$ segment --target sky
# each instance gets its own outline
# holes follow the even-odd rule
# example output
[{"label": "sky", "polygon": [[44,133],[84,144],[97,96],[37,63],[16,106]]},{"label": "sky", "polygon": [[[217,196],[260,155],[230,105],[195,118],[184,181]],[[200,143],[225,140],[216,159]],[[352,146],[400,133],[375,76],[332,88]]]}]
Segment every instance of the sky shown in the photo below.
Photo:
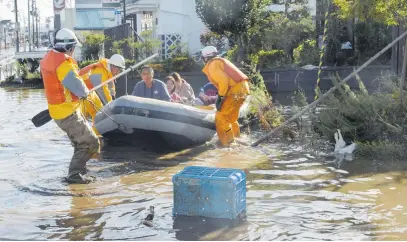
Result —
[{"label": "sky", "polygon": [[[15,21],[15,13],[10,11],[14,10],[14,0],[0,0],[0,20],[11,19],[14,23]],[[45,23],[45,17],[53,16],[53,0],[36,0],[38,9],[39,9],[40,13],[41,23]],[[23,12],[26,20],[27,22],[28,6],[28,0],[17,0],[18,10]]]}]

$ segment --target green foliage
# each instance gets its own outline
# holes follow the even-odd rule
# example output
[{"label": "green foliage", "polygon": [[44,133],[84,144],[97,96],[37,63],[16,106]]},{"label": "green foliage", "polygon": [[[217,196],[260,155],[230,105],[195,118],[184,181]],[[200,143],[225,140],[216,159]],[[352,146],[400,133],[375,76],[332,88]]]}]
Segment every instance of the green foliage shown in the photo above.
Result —
[{"label": "green foliage", "polygon": [[[333,136],[337,129],[340,129],[345,141],[354,141],[358,143],[360,155],[386,155],[393,154],[400,157],[399,151],[402,150],[403,155],[407,155],[406,150],[399,147],[405,147],[407,143],[406,135],[405,131],[407,127],[407,101],[406,97],[401,104],[398,98],[399,90],[396,84],[398,80],[388,76],[383,76],[378,84],[381,88],[380,92],[369,94],[364,86],[362,81],[358,78],[360,89],[359,91],[351,91],[349,86],[345,85],[340,88],[324,102],[326,106],[319,111],[316,116],[315,130],[323,136],[333,141]],[[338,83],[337,79],[333,79],[334,83]],[[404,97],[407,93],[403,91]]]},{"label": "green foliage", "polygon": [[26,80],[40,79],[40,73],[37,71],[31,72],[26,64],[17,63],[17,75],[21,77],[23,80],[28,81]]},{"label": "green foliage", "polygon": [[99,34],[90,32],[85,34],[84,35],[84,39],[83,48],[82,52],[84,59],[99,59],[102,53],[101,52],[103,47],[104,41],[108,38],[103,34]]},{"label": "green foliage", "polygon": [[362,0],[334,0],[335,5],[339,7],[340,11],[339,17],[346,19],[357,18],[362,21],[371,21],[371,20],[389,25],[397,25],[406,23],[407,15],[407,1],[393,0],[374,0],[370,1]]},{"label": "green foliage", "polygon": [[283,14],[279,13],[271,15],[268,19],[268,25],[263,36],[262,37],[262,43],[263,49],[268,50],[279,49],[284,51],[289,59],[293,61],[293,52],[296,47],[303,41],[310,38],[315,36],[315,30],[314,25],[311,18],[305,18],[298,21],[290,19]]},{"label": "green foliage", "polygon": [[405,144],[399,142],[387,141],[389,140],[384,141],[376,140],[378,141],[366,142],[362,142],[356,141],[357,146],[356,153],[357,156],[369,158],[374,159],[379,159],[390,160],[388,159],[399,160],[405,158],[406,154],[405,148]]},{"label": "green foliage", "polygon": [[229,60],[230,61],[232,61],[236,59],[238,47],[236,44],[235,46],[234,46],[228,50],[225,58]]},{"label": "green foliage", "polygon": [[139,60],[143,59],[151,55],[161,44],[160,40],[154,37],[151,29],[146,31],[142,31],[140,35],[143,39],[143,41],[139,40],[138,41],[133,37],[125,38],[119,41],[115,41],[111,44],[113,45],[112,50],[113,53],[121,54],[125,51],[133,51],[135,58]]},{"label": "green foliage", "polygon": [[257,54],[253,54],[249,56],[251,63],[256,64],[257,64],[257,67],[261,69],[266,68],[283,67],[289,65],[290,65],[290,61],[285,54],[285,52],[281,50],[274,50],[268,51],[260,50]]},{"label": "green foliage", "polygon": [[[196,70],[197,68],[196,64],[192,57],[178,56],[180,57],[169,58],[160,62],[152,62],[148,64],[147,65],[151,66],[155,71],[156,72],[167,72],[167,73],[175,71],[178,72],[186,72]],[[126,60],[126,68],[128,68],[133,65],[137,63],[136,62],[135,60]]]},{"label": "green foliage", "polygon": [[195,0],[196,4],[196,12],[209,30],[217,34],[227,36],[229,41],[232,45],[237,45],[236,55],[234,56],[237,64],[239,65],[244,61],[246,61],[249,54],[253,53],[250,49],[250,43],[252,36],[256,34],[260,22],[263,21],[264,13],[271,2],[271,0],[230,0],[226,1],[212,0]]},{"label": "green foliage", "polygon": [[258,80],[251,85],[251,89],[250,112],[259,118],[260,126],[264,129],[269,130],[280,125],[280,124],[284,122],[284,118],[281,114],[281,110],[274,106],[272,102],[272,98],[265,85],[262,77],[259,71],[255,72],[250,75],[251,80]]},{"label": "green foliage", "polygon": [[207,27],[213,32],[221,35],[227,32],[234,34],[239,35],[243,32],[246,32],[250,25],[250,15],[252,10],[249,3],[252,0],[231,0],[227,1],[211,0],[195,0],[196,4],[196,11],[198,15]]},{"label": "green foliage", "polygon": [[[327,38],[327,46],[323,61],[326,64],[339,66],[344,65],[358,65],[370,58],[391,42],[391,33],[390,28],[385,25],[384,24],[372,21],[368,22],[360,22],[354,23],[350,20],[345,20],[338,17],[341,12],[337,10],[330,15],[328,30],[326,38]],[[378,59],[379,64],[385,64],[391,58],[391,51],[388,51]],[[351,42],[353,46],[353,50],[342,50],[341,45],[347,41]]]},{"label": "green foliage", "polygon": [[[383,24],[375,22],[358,22],[355,26],[355,37],[357,45],[355,46],[359,62],[363,62],[372,57],[386,46],[392,41],[391,29]],[[386,53],[382,55],[379,59],[383,64],[391,58],[391,51],[387,51]]]},{"label": "green foliage", "polygon": [[78,67],[81,69],[85,67],[98,61],[98,59],[92,60],[94,59],[89,59],[87,60],[83,60],[85,61],[78,62]]},{"label": "green foliage", "polygon": [[[305,94],[304,90],[300,90],[302,89],[298,90],[295,90],[293,96],[291,96],[292,104],[293,102],[293,107],[299,108],[304,107],[308,104]],[[300,111],[299,109],[298,111]]]},{"label": "green foliage", "polygon": [[[273,3],[276,4],[284,5],[284,15],[288,18],[292,20],[298,20],[302,18],[306,18],[309,17],[309,8],[307,7],[308,1],[309,0],[273,0]],[[292,6],[296,6],[293,9]]]},{"label": "green foliage", "polygon": [[223,50],[225,47],[226,37],[222,35],[220,35],[210,31],[206,31],[200,35],[200,43],[204,46],[215,46],[218,50],[219,51]]},{"label": "green foliage", "polygon": [[161,45],[161,41],[154,37],[153,32],[152,30],[149,30],[141,32],[140,36],[142,37],[144,41],[132,41],[129,46],[135,50],[136,54],[138,57],[138,59],[143,59],[153,54],[154,51]]},{"label": "green foliage", "polygon": [[191,71],[197,69],[197,66],[193,58],[192,57],[180,56],[179,57],[171,58],[168,59],[164,61],[164,70],[168,72],[176,71],[177,72],[184,72]]},{"label": "green foliage", "polygon": [[294,63],[300,66],[311,64],[309,65],[318,65],[319,63],[320,57],[319,50],[316,44],[315,40],[308,39],[304,41],[298,46],[298,47],[294,49]]}]

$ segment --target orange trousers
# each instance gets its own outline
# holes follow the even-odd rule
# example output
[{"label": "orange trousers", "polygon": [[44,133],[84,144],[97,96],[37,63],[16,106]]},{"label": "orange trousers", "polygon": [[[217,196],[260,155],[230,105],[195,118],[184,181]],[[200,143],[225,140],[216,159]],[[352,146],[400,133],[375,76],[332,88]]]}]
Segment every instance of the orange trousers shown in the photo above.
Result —
[{"label": "orange trousers", "polygon": [[248,83],[246,81],[237,85],[230,90],[230,94],[226,95],[224,101],[220,110],[216,112],[215,117],[216,130],[220,141],[225,146],[233,142],[235,137],[236,138],[240,137],[240,129],[238,121],[240,109],[249,93]]},{"label": "orange trousers", "polygon": [[103,106],[102,102],[101,101],[95,92],[93,92],[89,95],[88,99],[90,99],[93,103],[93,104],[89,101],[88,100],[84,101],[83,105],[82,106],[82,114],[83,114],[85,118],[91,117],[93,122],[97,113]]}]

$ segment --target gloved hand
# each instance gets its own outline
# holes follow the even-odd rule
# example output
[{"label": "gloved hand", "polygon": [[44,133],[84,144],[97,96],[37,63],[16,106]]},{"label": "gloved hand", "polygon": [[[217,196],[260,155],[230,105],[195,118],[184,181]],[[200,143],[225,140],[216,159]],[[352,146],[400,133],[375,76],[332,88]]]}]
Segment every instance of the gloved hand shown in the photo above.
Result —
[{"label": "gloved hand", "polygon": [[219,96],[219,94],[215,104],[217,110],[220,111],[222,105],[224,101],[224,97],[223,96]]}]

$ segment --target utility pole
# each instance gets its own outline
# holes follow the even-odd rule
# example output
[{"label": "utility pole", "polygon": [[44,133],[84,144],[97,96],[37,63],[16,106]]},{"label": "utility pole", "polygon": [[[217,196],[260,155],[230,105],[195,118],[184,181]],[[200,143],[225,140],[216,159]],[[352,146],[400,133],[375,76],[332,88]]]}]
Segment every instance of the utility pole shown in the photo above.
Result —
[{"label": "utility pole", "polygon": [[125,24],[126,22],[126,0],[122,0],[123,7],[123,11],[124,17],[123,15],[123,20],[122,24]]},{"label": "utility pole", "polygon": [[27,40],[29,44],[29,51],[31,51],[31,36],[30,27],[31,29],[30,22],[30,0],[26,1],[28,2],[28,35]]},{"label": "utility pole", "polygon": [[31,9],[33,23],[32,30],[33,33],[32,38],[33,46],[35,46],[35,14],[36,4],[36,0],[32,0],[32,9],[31,7],[32,11]]},{"label": "utility pole", "polygon": [[7,27],[4,27],[4,50],[7,50]]},{"label": "utility pole", "polygon": [[18,13],[17,0],[14,0],[14,4],[15,8],[14,7],[15,15],[15,24],[16,40],[16,52],[19,52],[19,28]]},{"label": "utility pole", "polygon": [[38,18],[37,27],[37,45],[39,49],[40,45],[40,12],[37,8],[38,13],[37,11],[37,20]]}]

